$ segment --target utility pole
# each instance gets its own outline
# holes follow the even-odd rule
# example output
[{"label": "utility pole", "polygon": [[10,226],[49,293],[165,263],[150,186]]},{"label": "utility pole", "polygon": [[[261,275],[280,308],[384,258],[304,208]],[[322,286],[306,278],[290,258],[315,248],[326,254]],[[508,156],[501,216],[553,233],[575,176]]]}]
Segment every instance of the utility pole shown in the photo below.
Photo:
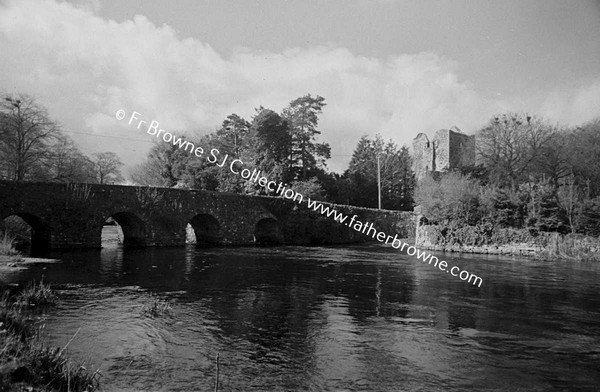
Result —
[{"label": "utility pole", "polygon": [[378,209],[382,210],[381,209],[381,182],[380,163],[380,156],[381,155],[377,154],[377,171],[378,191]]}]

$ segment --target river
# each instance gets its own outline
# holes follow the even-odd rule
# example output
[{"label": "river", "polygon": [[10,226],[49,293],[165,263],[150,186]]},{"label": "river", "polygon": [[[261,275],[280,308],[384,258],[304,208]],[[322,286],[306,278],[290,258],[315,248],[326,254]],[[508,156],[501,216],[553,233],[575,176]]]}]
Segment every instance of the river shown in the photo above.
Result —
[{"label": "river", "polygon": [[[22,283],[43,277],[59,293],[60,303],[40,317],[50,344],[63,347],[72,337],[68,350],[72,356],[101,370],[104,391],[214,391],[216,353],[220,355],[219,391],[497,391],[600,390],[600,265],[587,263],[555,262],[481,255],[459,256],[446,255],[445,259],[484,278],[481,288],[472,286],[389,247],[374,244],[341,247],[205,248],[123,249],[114,243],[100,251],[73,251],[52,254],[62,262],[36,265],[31,269],[10,275],[10,280]],[[153,295],[169,301],[170,313],[155,318],[143,314],[142,307],[150,303]]]}]

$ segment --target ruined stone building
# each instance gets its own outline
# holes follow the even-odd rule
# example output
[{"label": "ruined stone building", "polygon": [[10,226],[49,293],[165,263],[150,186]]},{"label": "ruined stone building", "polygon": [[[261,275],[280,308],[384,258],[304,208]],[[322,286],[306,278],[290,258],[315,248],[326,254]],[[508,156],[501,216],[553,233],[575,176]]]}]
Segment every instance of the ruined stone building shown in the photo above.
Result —
[{"label": "ruined stone building", "polygon": [[455,126],[450,129],[441,129],[436,132],[434,138],[430,141],[426,134],[420,132],[413,141],[413,170],[417,180],[422,179],[428,172],[440,172],[453,169],[470,166],[475,164],[475,137],[463,133]]}]

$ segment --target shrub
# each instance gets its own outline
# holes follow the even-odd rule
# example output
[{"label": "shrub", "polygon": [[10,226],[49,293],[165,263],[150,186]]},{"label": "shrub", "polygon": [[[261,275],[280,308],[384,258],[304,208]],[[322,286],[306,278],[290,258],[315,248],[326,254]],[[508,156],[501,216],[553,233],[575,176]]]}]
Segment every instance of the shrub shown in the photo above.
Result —
[{"label": "shrub", "polygon": [[453,172],[448,173],[444,173],[439,181],[432,176],[427,176],[419,182],[415,191],[415,202],[422,207],[423,214],[431,221],[442,223],[447,223],[451,221],[458,221],[467,224],[477,222],[479,218],[479,184],[474,180],[467,176]]},{"label": "shrub", "polygon": [[600,196],[595,198],[586,200],[583,204],[582,208],[581,213],[578,218],[578,222],[577,223],[579,231],[585,234],[597,237],[600,236]]},{"label": "shrub", "polygon": [[527,196],[523,192],[515,191],[510,188],[501,188],[490,186],[481,189],[480,199],[482,216],[496,225],[503,227],[523,227],[527,213]]}]

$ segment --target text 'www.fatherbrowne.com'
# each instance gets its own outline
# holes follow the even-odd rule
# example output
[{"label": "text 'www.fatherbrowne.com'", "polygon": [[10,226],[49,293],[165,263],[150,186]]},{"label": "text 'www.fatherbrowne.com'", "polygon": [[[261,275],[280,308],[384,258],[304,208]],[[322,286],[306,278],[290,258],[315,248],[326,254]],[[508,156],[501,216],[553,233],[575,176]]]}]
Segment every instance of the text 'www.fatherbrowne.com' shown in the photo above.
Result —
[{"label": "text 'www.fatherbrowne.com'", "polygon": [[[396,234],[392,236],[376,229],[372,223],[359,221],[357,215],[350,216],[338,211],[333,204],[316,201],[304,196],[286,184],[269,180],[260,170],[246,168],[243,161],[228,154],[223,155],[215,147],[206,152],[203,147],[195,144],[161,128],[159,122],[155,120],[147,121],[142,119],[142,114],[135,111],[129,117],[128,123],[145,132],[174,146],[200,158],[204,158],[210,163],[222,168],[227,167],[233,174],[238,175],[245,180],[257,184],[264,189],[266,194],[279,196],[296,202],[300,204],[305,203],[308,208],[349,227],[356,231],[369,236],[382,243],[389,244],[394,248],[405,252],[410,256],[415,256],[419,260],[462,280],[480,287],[483,281],[481,277],[455,266],[450,266],[447,261],[441,260],[429,253],[400,240]],[[121,109],[116,112],[116,119],[123,120],[126,116],[126,112]]]}]

